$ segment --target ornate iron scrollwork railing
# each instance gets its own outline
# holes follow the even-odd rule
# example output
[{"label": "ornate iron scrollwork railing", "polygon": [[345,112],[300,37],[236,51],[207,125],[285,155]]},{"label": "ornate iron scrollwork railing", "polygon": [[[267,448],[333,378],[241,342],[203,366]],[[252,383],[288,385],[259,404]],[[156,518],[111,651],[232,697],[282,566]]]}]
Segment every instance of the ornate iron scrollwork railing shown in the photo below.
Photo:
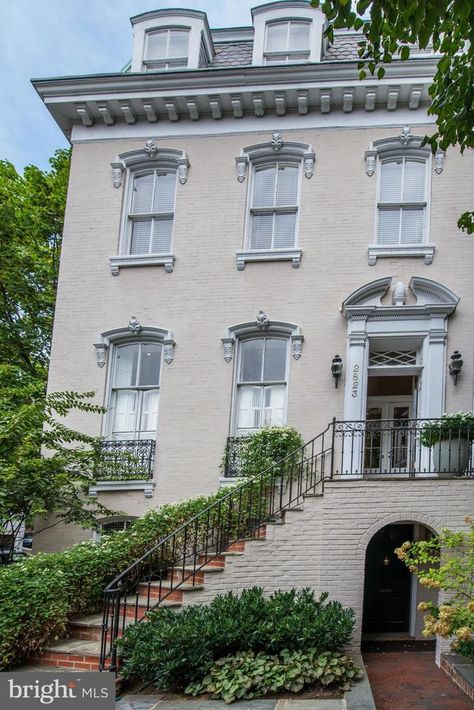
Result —
[{"label": "ornate iron scrollwork railing", "polygon": [[223,473],[225,478],[234,478],[242,475],[242,457],[246,447],[252,436],[241,436],[239,437],[228,437],[227,439],[223,462]]},{"label": "ornate iron scrollwork railing", "polygon": [[142,440],[101,440],[99,446],[99,453],[94,475],[98,481],[108,480],[148,480],[153,477],[153,473],[156,445],[155,440],[149,439]]}]

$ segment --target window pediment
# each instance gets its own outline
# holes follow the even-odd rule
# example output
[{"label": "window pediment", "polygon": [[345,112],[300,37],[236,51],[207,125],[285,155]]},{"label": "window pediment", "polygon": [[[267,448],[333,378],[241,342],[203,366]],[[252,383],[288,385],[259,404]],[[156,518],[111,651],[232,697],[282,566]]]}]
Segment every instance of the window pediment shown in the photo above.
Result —
[{"label": "window pediment", "polygon": [[160,147],[154,139],[148,139],[143,148],[125,152],[118,155],[115,161],[111,164],[113,181],[114,187],[120,187],[122,183],[122,179],[124,171],[129,170],[133,171],[143,169],[157,168],[175,170],[178,172],[178,179],[181,184],[185,184],[187,180],[188,170],[190,164],[186,152],[178,149]]},{"label": "window pediment", "polygon": [[228,327],[226,335],[222,340],[225,361],[229,362],[233,359],[234,346],[237,339],[244,339],[266,335],[277,337],[279,336],[291,339],[292,347],[292,357],[297,360],[301,357],[304,337],[299,326],[296,324],[284,321],[274,321],[269,319],[267,315],[263,311],[259,311],[255,320],[250,322],[245,322],[233,325]]}]

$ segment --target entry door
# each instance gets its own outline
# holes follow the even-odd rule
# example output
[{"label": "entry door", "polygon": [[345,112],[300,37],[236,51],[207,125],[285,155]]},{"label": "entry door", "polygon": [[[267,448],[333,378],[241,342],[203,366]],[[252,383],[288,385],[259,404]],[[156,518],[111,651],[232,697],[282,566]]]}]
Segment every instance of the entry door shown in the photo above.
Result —
[{"label": "entry door", "polygon": [[368,546],[366,556],[364,591],[363,624],[363,632],[369,633],[408,632],[410,619],[411,574],[403,562],[398,559],[394,553],[394,549],[400,546],[404,541],[413,539],[413,525],[387,525],[373,537]]},{"label": "entry door", "polygon": [[413,401],[411,397],[398,397],[389,399],[378,397],[368,398],[367,417],[364,454],[364,468],[365,472],[394,473],[404,473],[410,469],[412,451],[409,421],[412,417]]}]

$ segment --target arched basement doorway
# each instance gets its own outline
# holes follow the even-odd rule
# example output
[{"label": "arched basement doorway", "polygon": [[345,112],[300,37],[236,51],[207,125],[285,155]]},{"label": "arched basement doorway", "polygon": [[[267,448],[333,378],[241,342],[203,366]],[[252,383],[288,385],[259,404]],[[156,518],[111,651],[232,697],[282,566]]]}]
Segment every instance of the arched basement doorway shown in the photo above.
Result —
[{"label": "arched basement doorway", "polygon": [[421,540],[428,539],[434,534],[429,528],[422,524],[410,521],[388,524],[374,534],[367,547],[365,563],[363,616],[362,627],[363,639],[369,640],[375,638],[425,640],[422,635],[423,623],[423,614],[416,609],[420,601],[436,601],[438,592],[421,587],[416,577],[395,555],[394,550],[408,540]]}]

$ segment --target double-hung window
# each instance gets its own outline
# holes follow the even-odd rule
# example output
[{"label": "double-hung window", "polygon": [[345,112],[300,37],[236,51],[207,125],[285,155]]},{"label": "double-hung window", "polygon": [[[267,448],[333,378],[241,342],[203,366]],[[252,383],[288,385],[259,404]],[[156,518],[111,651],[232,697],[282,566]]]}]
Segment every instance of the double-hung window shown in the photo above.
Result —
[{"label": "double-hung window", "polygon": [[162,69],[166,70],[175,68],[186,67],[188,62],[188,53],[189,31],[185,29],[179,29],[167,28],[165,29],[148,32],[146,36],[144,63],[147,70]]},{"label": "double-hung window", "polygon": [[162,349],[162,344],[141,342],[115,346],[114,351],[114,360],[111,378],[110,419],[109,434],[112,439],[129,440],[155,439],[157,426],[158,406]]},{"label": "double-hung window", "polygon": [[251,199],[248,248],[252,250],[264,249],[268,250],[294,247],[296,242],[296,231],[298,207],[298,197],[300,173],[300,165],[292,163],[275,162],[273,163],[255,167]]},{"label": "double-hung window", "polygon": [[266,29],[264,56],[265,64],[295,63],[308,61],[310,54],[310,37],[311,21],[293,21],[272,22],[267,24]]},{"label": "double-hung window", "polygon": [[128,253],[132,255],[157,255],[170,252],[174,217],[176,185],[176,170],[169,170],[155,169],[150,171],[133,174],[133,179],[130,211],[128,217],[129,228],[128,247]]},{"label": "double-hung window", "polygon": [[412,156],[396,156],[380,159],[380,174],[378,210],[377,243],[381,245],[396,246],[423,244],[426,240],[427,182],[427,158]]},{"label": "double-hung window", "polygon": [[240,341],[236,385],[235,430],[238,435],[252,433],[262,427],[283,425],[286,420],[288,350],[288,339],[277,337],[257,337]]}]

